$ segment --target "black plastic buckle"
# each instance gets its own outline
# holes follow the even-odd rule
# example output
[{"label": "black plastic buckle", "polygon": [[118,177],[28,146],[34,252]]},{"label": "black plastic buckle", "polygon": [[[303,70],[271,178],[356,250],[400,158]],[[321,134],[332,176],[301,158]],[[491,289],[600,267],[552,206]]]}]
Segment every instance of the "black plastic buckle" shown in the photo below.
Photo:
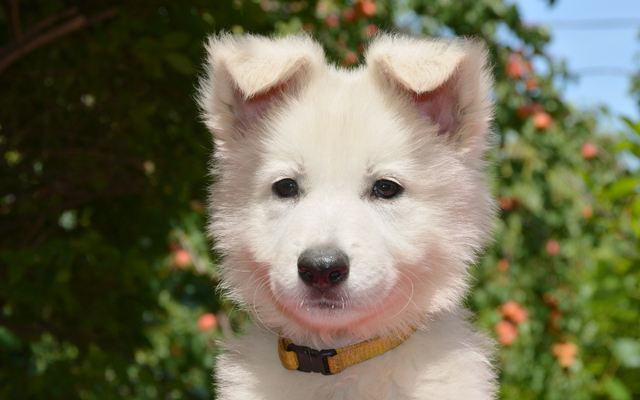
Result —
[{"label": "black plastic buckle", "polygon": [[295,352],[297,355],[299,366],[297,370],[304,372],[312,372],[321,373],[324,375],[332,375],[328,363],[327,357],[337,355],[336,349],[317,350],[304,346],[299,346],[292,343],[287,346],[287,351]]}]

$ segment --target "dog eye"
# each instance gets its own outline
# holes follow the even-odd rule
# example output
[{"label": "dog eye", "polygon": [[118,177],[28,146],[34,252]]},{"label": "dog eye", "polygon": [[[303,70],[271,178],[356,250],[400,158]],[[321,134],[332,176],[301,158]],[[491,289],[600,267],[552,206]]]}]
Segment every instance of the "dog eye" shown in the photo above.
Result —
[{"label": "dog eye", "polygon": [[275,194],[280,197],[285,198],[291,197],[295,196],[298,192],[298,186],[295,180],[287,178],[288,179],[283,179],[273,184],[272,189]]},{"label": "dog eye", "polygon": [[374,185],[372,194],[380,198],[385,199],[389,199],[394,197],[401,193],[402,187],[396,183],[388,180],[378,180]]}]

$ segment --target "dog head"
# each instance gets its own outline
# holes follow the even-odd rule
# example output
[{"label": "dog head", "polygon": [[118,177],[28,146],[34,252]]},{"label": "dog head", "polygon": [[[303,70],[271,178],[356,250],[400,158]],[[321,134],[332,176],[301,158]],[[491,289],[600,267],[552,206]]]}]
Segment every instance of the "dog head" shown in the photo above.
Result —
[{"label": "dog head", "polygon": [[381,35],[371,43],[365,56],[366,66],[349,71],[326,64],[321,47],[307,36],[292,36],[276,39],[253,36],[213,36],[208,44],[208,75],[201,80],[200,103],[208,128],[213,132],[215,144],[211,206],[213,214],[209,229],[218,250],[226,257],[221,267],[224,286],[235,300],[247,305],[258,321],[300,343],[334,343],[338,338],[365,339],[416,326],[426,315],[455,307],[466,291],[466,268],[474,261],[490,234],[494,205],[485,182],[483,156],[490,143],[491,102],[489,95],[491,81],[482,44],[462,39],[431,39]]}]

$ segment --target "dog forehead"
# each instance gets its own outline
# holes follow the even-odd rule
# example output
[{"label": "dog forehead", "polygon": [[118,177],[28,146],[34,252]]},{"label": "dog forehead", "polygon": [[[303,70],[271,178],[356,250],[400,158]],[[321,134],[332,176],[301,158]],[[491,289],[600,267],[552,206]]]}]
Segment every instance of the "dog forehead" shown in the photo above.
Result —
[{"label": "dog forehead", "polygon": [[303,166],[308,173],[312,170],[321,170],[325,175],[334,169],[344,174],[353,169],[359,172],[364,168],[374,168],[379,165],[393,163],[403,154],[411,150],[411,134],[403,120],[388,104],[389,100],[380,89],[375,87],[364,70],[349,71],[331,70],[284,108],[273,122],[265,148],[270,157],[286,162],[291,161]]}]

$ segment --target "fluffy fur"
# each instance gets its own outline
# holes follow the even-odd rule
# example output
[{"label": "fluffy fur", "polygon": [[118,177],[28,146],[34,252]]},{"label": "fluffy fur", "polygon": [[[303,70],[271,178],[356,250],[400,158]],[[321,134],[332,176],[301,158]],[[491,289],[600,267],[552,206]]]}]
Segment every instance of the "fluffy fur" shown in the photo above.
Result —
[{"label": "fluffy fur", "polygon": [[[322,48],[306,35],[277,38],[222,35],[212,37],[208,44],[208,75],[201,80],[200,103],[208,128],[213,132],[215,143],[210,231],[218,251],[226,256],[221,267],[224,287],[232,299],[250,309],[258,326],[245,337],[225,344],[229,351],[218,358],[216,375],[221,399],[492,399],[496,390],[489,342],[466,322],[467,313],[459,307],[467,289],[467,267],[475,262],[489,236],[495,206],[487,188],[482,158],[490,142],[491,101],[489,95],[491,80],[482,43],[461,39],[434,39],[379,35],[365,53],[366,65],[349,71],[326,64]],[[400,333],[414,326],[419,329],[400,347],[332,376],[284,370],[275,351],[278,332],[297,344],[319,349],[342,347],[383,335]],[[310,301],[310,288],[298,277],[297,259],[304,250],[321,247],[339,248],[349,257],[349,278],[333,289],[340,300],[331,310]],[[372,186],[382,178],[400,183],[404,192],[390,200],[372,196]],[[284,178],[295,179],[300,193],[293,198],[281,198],[273,194],[271,185]]]}]

